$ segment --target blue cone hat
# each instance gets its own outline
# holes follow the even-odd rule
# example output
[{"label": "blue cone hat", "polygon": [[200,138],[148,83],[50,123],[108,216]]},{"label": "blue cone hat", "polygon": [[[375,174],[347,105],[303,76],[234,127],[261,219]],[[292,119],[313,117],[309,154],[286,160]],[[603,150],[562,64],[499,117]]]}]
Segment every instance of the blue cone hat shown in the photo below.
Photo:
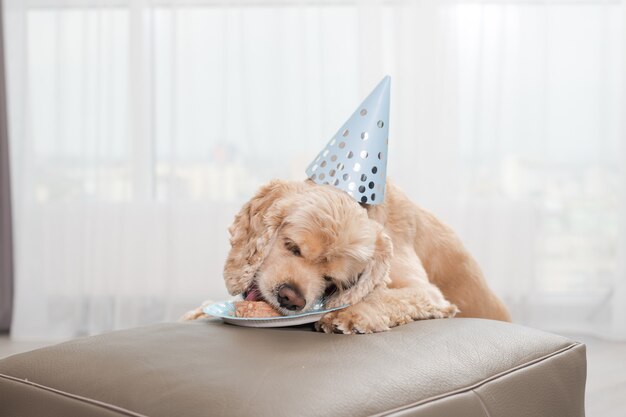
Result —
[{"label": "blue cone hat", "polygon": [[372,205],[381,204],[384,200],[386,182],[389,118],[390,96],[390,77],[386,76],[375,88],[361,104],[328,143],[306,170],[307,176],[317,184],[328,184],[345,191],[358,202]]}]

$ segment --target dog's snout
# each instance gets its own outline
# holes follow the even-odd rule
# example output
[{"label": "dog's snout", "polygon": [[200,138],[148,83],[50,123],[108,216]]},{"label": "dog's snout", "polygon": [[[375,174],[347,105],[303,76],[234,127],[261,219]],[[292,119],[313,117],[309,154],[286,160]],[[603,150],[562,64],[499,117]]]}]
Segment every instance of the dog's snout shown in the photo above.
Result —
[{"label": "dog's snout", "polygon": [[283,284],[278,288],[277,295],[277,299],[280,306],[288,310],[297,311],[295,310],[300,310],[305,306],[306,302],[304,298],[298,290],[292,286],[288,284]]}]

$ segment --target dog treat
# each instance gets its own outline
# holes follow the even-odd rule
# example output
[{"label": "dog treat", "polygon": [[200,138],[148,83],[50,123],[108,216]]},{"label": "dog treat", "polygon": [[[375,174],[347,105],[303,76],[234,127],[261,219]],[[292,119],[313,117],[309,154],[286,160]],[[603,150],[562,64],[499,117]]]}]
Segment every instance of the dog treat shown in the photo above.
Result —
[{"label": "dog treat", "polygon": [[269,304],[263,301],[239,301],[234,303],[235,307],[235,316],[241,318],[260,318],[277,317],[282,315],[277,311]]}]

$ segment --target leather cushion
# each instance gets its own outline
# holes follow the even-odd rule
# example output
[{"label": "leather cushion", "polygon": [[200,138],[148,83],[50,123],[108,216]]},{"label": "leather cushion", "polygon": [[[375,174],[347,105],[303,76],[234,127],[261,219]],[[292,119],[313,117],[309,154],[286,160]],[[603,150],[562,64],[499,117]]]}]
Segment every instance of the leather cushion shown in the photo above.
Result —
[{"label": "leather cushion", "polygon": [[[316,333],[309,327],[274,329],[239,328],[213,320],[155,325],[84,338],[10,357],[0,361],[0,415],[33,415],[32,404],[45,404],[49,416],[76,415],[141,415],[153,417],[180,416],[298,416],[321,415],[346,416],[384,414],[421,416],[429,408],[454,406],[466,416],[584,415],[585,346],[559,336],[512,324],[480,319],[449,319],[414,322],[384,333],[369,335],[345,335]],[[52,404],[62,409],[54,414]],[[85,407],[101,410],[90,413]]]}]

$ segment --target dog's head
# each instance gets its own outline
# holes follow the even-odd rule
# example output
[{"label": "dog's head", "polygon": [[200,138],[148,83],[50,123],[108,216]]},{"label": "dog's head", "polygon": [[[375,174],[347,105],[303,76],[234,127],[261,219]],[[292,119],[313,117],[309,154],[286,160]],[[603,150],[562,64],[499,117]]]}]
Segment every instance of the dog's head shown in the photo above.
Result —
[{"label": "dog's head", "polygon": [[369,219],[366,210],[345,193],[331,186],[317,185],[311,182],[288,182],[276,180],[261,188],[253,198],[242,207],[229,230],[231,237],[231,248],[224,270],[224,277],[228,291],[233,295],[242,294],[248,300],[265,300],[284,314],[292,314],[309,309],[319,301],[324,301],[327,308],[358,302],[375,288],[388,282],[392,248],[391,239],[385,234],[381,225]]}]

